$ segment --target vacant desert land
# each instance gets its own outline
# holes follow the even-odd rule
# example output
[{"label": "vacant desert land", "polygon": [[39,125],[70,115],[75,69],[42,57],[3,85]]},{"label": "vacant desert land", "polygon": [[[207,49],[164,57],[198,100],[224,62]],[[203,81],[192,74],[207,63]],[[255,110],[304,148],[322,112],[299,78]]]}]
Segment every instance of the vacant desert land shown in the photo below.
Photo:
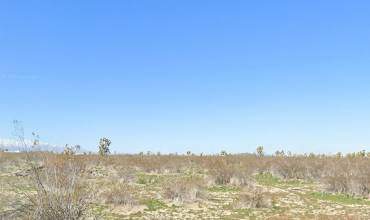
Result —
[{"label": "vacant desert land", "polygon": [[95,155],[61,155],[42,153],[23,154],[1,153],[0,160],[0,207],[1,219],[144,219],[370,219],[370,202],[369,198],[370,175],[370,157],[354,155],[346,157],[332,156],[286,156],[226,155],[222,156],[168,155],[112,155],[103,157]]}]

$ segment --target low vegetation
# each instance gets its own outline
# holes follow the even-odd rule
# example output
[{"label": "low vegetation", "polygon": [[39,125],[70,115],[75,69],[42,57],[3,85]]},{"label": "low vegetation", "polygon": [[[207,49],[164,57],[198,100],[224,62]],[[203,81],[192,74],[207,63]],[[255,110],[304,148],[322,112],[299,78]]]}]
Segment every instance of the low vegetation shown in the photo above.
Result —
[{"label": "low vegetation", "polygon": [[70,147],[62,154],[34,152],[30,153],[0,153],[0,219],[161,219],[191,219],[214,218],[228,219],[281,217],[287,219],[294,218],[317,218],[324,219],[329,216],[344,218],[357,215],[360,219],[370,218],[370,155],[365,152],[346,155],[291,155],[280,151],[272,156],[264,154],[262,146],[258,148],[256,154],[234,155],[223,152],[219,155],[196,155],[189,153],[182,155],[139,154],[135,155],[109,155],[109,140],[101,139],[99,147],[101,155],[85,155],[76,153],[76,147]]}]

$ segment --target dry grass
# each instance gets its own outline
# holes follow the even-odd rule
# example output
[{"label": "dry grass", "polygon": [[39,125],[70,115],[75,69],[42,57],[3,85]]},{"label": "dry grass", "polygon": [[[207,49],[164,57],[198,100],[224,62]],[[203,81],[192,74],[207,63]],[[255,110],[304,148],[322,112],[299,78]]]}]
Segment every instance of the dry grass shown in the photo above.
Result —
[{"label": "dry grass", "polygon": [[32,169],[31,175],[32,182],[36,190],[36,194],[28,194],[27,197],[30,203],[29,210],[31,213],[33,219],[81,219],[88,205],[88,186],[82,182],[81,177],[84,167],[83,163],[73,156],[68,156],[48,155],[42,159],[43,164],[41,168],[35,167],[35,165],[31,165]]},{"label": "dry grass", "polygon": [[[314,182],[317,186],[325,186],[320,190],[365,198],[370,196],[370,158],[363,156],[340,157],[336,156],[314,155],[280,156],[233,155],[219,156],[171,155],[113,155],[102,157],[95,155],[63,155],[48,153],[15,154],[9,153],[0,153],[0,172],[9,173],[27,183],[32,190],[21,191],[22,204],[1,212],[0,218],[47,219],[79,219],[84,218],[90,214],[88,210],[98,205],[132,207],[150,201],[161,204],[165,201],[179,205],[194,203],[209,204],[209,194],[215,196],[218,192],[233,199],[231,205],[233,209],[272,208],[272,199],[269,193],[255,186],[256,177],[264,173],[270,173],[273,181],[258,182],[260,186],[264,184],[269,187],[294,180]],[[239,192],[233,189],[245,189]],[[157,209],[150,206],[150,210]],[[212,188],[217,192],[208,190]]]},{"label": "dry grass", "polygon": [[233,208],[240,209],[261,208],[271,208],[273,205],[273,201],[271,197],[268,193],[263,192],[260,188],[248,188],[243,190],[243,191],[233,203]]},{"label": "dry grass", "polygon": [[130,185],[126,184],[119,183],[111,186],[109,186],[108,190],[101,195],[101,196],[106,204],[122,205],[125,206],[132,207],[139,204],[139,202],[135,197],[133,192],[133,188]]},{"label": "dry grass", "polygon": [[82,182],[82,175],[84,167],[82,162],[76,158],[72,156],[59,155],[42,153],[25,154],[26,163],[28,167],[24,172],[24,176],[28,178],[29,185],[31,190],[27,191],[18,191],[25,200],[23,206],[18,206],[13,213],[9,213],[8,218],[38,219],[42,220],[57,219],[81,219],[88,205],[89,192],[88,194],[88,186]]},{"label": "dry grass", "polygon": [[327,169],[325,175],[323,175],[322,180],[327,186],[327,190],[334,192],[341,193],[358,196],[369,197],[370,187],[370,159],[366,158],[344,158],[342,159],[336,159],[331,161],[326,168]]},{"label": "dry grass", "polygon": [[190,203],[198,201],[200,199],[204,199],[206,198],[206,194],[204,180],[198,177],[190,176],[191,177],[186,177],[176,178],[169,181],[166,184],[163,188],[163,197],[172,201],[178,204],[185,203]]}]

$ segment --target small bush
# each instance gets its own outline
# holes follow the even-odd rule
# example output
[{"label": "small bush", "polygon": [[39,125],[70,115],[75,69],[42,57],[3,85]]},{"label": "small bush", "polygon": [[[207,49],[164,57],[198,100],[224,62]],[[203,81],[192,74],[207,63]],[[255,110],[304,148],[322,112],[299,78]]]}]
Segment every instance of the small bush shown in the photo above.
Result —
[{"label": "small bush", "polygon": [[205,189],[203,181],[199,178],[195,177],[187,177],[183,178],[177,178],[169,182],[163,191],[163,196],[166,198],[178,203],[189,202],[194,202],[205,197]]},{"label": "small bush", "polygon": [[125,184],[117,184],[119,185],[112,186],[108,191],[103,194],[103,196],[105,199],[105,203],[108,204],[122,205],[131,207],[138,204],[138,200],[134,197],[133,190],[129,185]]},{"label": "small bush", "polygon": [[211,165],[210,166],[209,174],[214,178],[214,183],[220,185],[224,185],[229,184],[232,177],[234,173],[234,169],[233,169],[232,165],[228,164],[227,161],[227,160],[220,158],[215,158],[217,159],[213,160]]},{"label": "small bush", "polygon": [[241,194],[239,196],[233,203],[233,207],[238,209],[259,208],[270,208],[273,206],[272,199],[267,194],[263,193],[260,189],[256,188],[252,189],[249,189]]},{"label": "small bush", "polygon": [[356,196],[368,197],[370,192],[370,170],[365,167],[370,167],[370,161],[365,158],[344,158],[342,159],[336,159],[331,161],[327,168],[322,180],[326,185],[326,189],[331,192],[340,193]]},{"label": "small bush", "polygon": [[88,200],[89,196],[86,185],[82,183],[80,179],[83,167],[78,161],[73,158],[60,155],[45,155],[43,159],[43,165],[41,169],[32,162],[30,162],[32,168],[31,171],[31,176],[34,188],[36,189],[36,193],[31,193],[27,194],[29,204],[27,212],[28,212],[32,219],[43,220],[51,220],[78,219],[82,218],[85,211],[88,205]]},{"label": "small bush", "polygon": [[286,157],[282,158],[277,158],[273,165],[273,172],[285,179],[305,179],[308,175],[307,167],[308,167],[304,162],[304,158],[294,157]]}]

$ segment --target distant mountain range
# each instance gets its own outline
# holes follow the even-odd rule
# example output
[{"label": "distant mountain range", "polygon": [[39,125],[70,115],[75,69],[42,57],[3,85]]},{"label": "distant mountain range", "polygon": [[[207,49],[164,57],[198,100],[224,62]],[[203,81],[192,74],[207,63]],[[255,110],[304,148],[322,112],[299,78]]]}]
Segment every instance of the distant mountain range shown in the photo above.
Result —
[{"label": "distant mountain range", "polygon": [[32,147],[33,145],[33,141],[31,140],[25,140],[23,144],[20,140],[12,139],[0,138],[0,150],[15,151],[43,151],[62,152],[64,149],[64,147],[58,146],[43,142],[39,142],[37,146],[36,147]]}]

